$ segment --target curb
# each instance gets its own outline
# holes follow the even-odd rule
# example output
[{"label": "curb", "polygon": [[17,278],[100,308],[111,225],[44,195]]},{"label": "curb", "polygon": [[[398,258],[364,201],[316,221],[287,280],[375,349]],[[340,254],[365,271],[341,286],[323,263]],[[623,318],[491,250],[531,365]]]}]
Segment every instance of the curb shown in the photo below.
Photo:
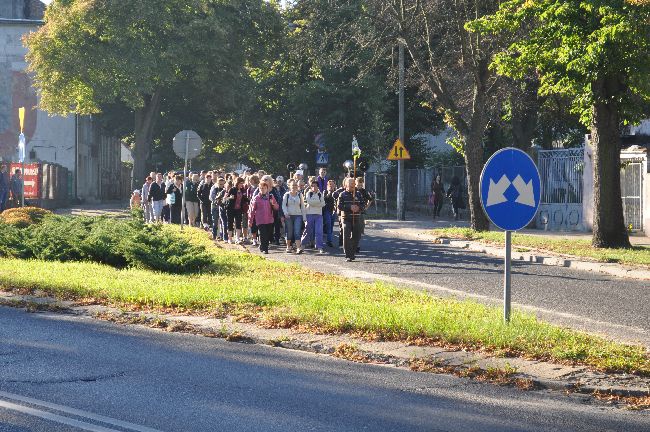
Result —
[{"label": "curb", "polygon": [[[522,252],[512,251],[512,260],[528,262],[551,266],[563,267],[580,271],[586,271],[604,274],[616,277],[639,280],[650,280],[650,271],[642,267],[627,266],[619,264],[580,260],[572,257],[567,257],[559,255],[543,254],[531,248],[530,252]],[[491,246],[481,242],[466,240],[461,240],[445,237],[438,237],[425,233],[406,235],[420,239],[429,239],[439,245],[456,248],[467,249],[473,252],[485,253],[485,254],[498,257],[504,257],[504,252],[503,247]],[[376,223],[371,222],[367,222],[367,226],[387,232],[391,232],[393,230]]]},{"label": "curb", "polygon": [[[579,365],[575,367],[518,358],[489,357],[480,353],[448,350],[438,347],[412,346],[402,342],[369,342],[345,334],[335,335],[305,333],[290,329],[263,329],[252,323],[236,322],[233,317],[213,318],[202,316],[165,315],[161,313],[127,312],[116,307],[97,305],[79,305],[70,301],[60,301],[52,298],[33,295],[18,295],[0,290],[0,306],[19,308],[32,312],[47,312],[72,316],[78,316],[117,323],[123,325],[136,325],[162,331],[188,333],[206,337],[220,338],[230,342],[263,345],[311,353],[329,355],[353,362],[392,366],[421,373],[425,372],[461,376],[466,376],[469,371],[485,373],[495,369],[510,368],[516,371],[506,376],[507,382],[491,381],[496,385],[515,385],[518,379],[533,384],[529,388],[593,395],[597,393],[617,396],[642,398],[650,396],[650,378],[626,374],[607,374],[589,371]],[[422,361],[438,367],[430,370],[418,370],[411,367],[413,361]],[[540,371],[548,376],[536,375],[534,371]],[[556,370],[560,370],[554,377],[550,378]]]}]

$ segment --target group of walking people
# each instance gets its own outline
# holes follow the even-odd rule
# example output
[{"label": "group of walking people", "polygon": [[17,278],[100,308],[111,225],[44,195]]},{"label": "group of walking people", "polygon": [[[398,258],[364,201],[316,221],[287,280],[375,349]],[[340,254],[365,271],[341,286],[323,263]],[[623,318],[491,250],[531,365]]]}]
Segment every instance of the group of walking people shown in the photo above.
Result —
[{"label": "group of walking people", "polygon": [[[181,217],[187,225],[198,226],[210,231],[214,240],[240,244],[247,243],[258,247],[262,253],[269,253],[269,245],[279,246],[284,243],[287,253],[302,254],[306,248],[315,248],[320,254],[325,253],[325,247],[334,248],[334,227],[339,226],[339,246],[344,248],[346,260],[353,261],[359,249],[359,243],[365,223],[364,214],[374,198],[365,190],[363,177],[345,178],[339,188],[335,180],[328,177],[326,168],[321,168],[318,175],[305,179],[302,171],[296,171],[286,182],[283,176],[274,177],[261,170],[256,172],[228,173],[216,170],[189,174],[187,178],[170,171],[165,180],[162,173],[151,173],[140,190],[134,191],[130,206],[143,208],[145,221],[151,223],[158,222],[181,223]],[[185,210],[182,205],[183,189],[185,189]]]}]

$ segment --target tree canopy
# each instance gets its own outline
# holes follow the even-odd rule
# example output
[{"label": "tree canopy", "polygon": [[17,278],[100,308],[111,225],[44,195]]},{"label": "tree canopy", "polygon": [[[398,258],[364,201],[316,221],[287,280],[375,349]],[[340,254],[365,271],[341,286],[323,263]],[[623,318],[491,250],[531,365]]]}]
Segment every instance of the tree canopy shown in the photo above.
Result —
[{"label": "tree canopy", "polygon": [[539,94],[565,96],[570,102],[571,110],[578,115],[583,124],[591,128],[591,144],[594,149],[594,247],[630,247],[624,223],[620,185],[620,126],[639,121],[650,97],[650,7],[646,4],[632,4],[619,0],[542,0],[538,1],[512,0],[502,4],[496,13],[467,24],[467,28],[484,33],[497,34],[512,41],[507,48],[494,57],[493,67],[501,74],[520,80],[531,71],[539,77]]}]

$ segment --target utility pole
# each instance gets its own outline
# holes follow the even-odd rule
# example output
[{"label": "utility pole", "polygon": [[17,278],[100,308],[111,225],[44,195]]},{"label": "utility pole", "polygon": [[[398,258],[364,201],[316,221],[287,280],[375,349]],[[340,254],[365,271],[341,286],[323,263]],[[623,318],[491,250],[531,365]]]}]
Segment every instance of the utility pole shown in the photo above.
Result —
[{"label": "utility pole", "polygon": [[[399,138],[404,145],[405,143],[404,116],[405,105],[404,94],[405,69],[404,61],[404,43],[400,39],[399,44]],[[398,160],[397,199],[397,220],[406,221],[404,183],[404,160]]]}]

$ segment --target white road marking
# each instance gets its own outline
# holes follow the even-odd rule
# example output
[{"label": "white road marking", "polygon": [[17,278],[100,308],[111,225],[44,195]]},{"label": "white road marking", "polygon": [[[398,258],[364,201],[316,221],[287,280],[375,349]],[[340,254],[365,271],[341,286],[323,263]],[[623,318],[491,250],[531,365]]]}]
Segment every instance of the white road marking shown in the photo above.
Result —
[{"label": "white road marking", "polygon": [[[139,432],[163,432],[159,430],[123,421],[95,414],[90,412],[48,402],[0,391],[0,398],[26,403],[72,415],[107,424]],[[2,407],[34,416],[90,431],[99,432],[122,432],[116,430],[83,422],[73,419],[37,409],[0,400],[0,407]]]}]

